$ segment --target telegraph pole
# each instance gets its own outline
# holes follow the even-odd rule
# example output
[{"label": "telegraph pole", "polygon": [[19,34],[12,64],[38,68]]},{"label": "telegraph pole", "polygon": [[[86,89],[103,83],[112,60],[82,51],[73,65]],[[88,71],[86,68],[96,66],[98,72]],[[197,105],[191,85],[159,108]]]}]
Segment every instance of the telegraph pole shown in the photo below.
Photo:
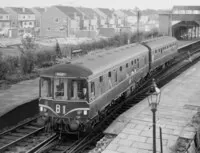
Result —
[{"label": "telegraph pole", "polygon": [[137,11],[137,41],[140,42],[139,33],[139,25],[141,13],[139,9]]}]

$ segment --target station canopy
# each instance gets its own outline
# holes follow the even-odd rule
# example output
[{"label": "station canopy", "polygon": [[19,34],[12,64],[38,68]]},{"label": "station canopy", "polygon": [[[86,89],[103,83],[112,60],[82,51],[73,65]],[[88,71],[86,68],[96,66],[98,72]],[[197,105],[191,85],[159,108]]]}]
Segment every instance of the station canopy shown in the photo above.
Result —
[{"label": "station canopy", "polygon": [[175,29],[173,28],[183,27],[188,28],[192,28],[196,26],[200,26],[200,21],[172,21],[172,28]]}]

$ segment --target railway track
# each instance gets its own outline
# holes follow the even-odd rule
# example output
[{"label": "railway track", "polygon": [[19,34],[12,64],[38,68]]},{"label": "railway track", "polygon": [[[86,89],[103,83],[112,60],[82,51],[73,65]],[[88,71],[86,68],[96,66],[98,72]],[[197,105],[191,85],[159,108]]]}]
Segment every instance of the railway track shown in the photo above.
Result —
[{"label": "railway track", "polygon": [[9,153],[13,152],[14,153],[21,152],[32,153],[39,148],[45,144],[56,136],[56,134],[52,134],[46,133],[44,131],[44,127],[39,126],[36,122],[37,121],[37,117],[34,118],[24,123],[18,125],[1,133],[0,134],[0,151],[1,153],[6,152],[4,153]]},{"label": "railway track", "polygon": [[158,73],[153,74],[145,83],[141,84],[138,87],[132,94],[132,95],[125,99],[123,99],[113,104],[106,115],[101,116],[101,122],[99,122],[91,132],[79,139],[74,141],[70,141],[70,140],[65,141],[64,139],[59,141],[57,140],[53,141],[44,147],[39,151],[36,153],[48,153],[52,152],[61,153],[79,153],[83,152],[86,148],[88,148],[90,144],[93,144],[98,141],[104,136],[103,132],[110,124],[113,121],[121,114],[132,107],[139,102],[148,96],[148,90],[151,84],[152,77],[153,79],[154,77],[156,81],[158,86],[161,87],[177,76],[188,68],[196,63],[200,60],[200,54],[199,50],[192,52],[192,54],[198,53],[197,54],[198,56],[191,62],[190,63],[187,59],[187,55],[183,54],[173,63],[170,67],[166,68]]},{"label": "railway track", "polygon": [[[69,136],[62,136],[61,139],[59,134],[53,133],[44,133],[44,127],[37,126],[36,122],[36,118],[33,119],[15,127],[8,130],[4,132],[0,133],[0,152],[11,153],[9,152],[17,153],[17,152],[36,153],[80,153],[84,151],[90,144],[98,141],[104,136],[103,132],[110,124],[114,120],[121,114],[148,96],[148,90],[151,83],[152,78],[155,78],[158,86],[161,87],[168,82],[192,65],[199,61],[200,57],[200,54],[199,54],[196,59],[191,62],[186,62],[183,60],[187,59],[187,55],[183,54],[169,67],[162,70],[158,73],[154,73],[145,83],[138,85],[137,89],[127,98],[122,99],[113,104],[107,112],[106,115],[101,116],[101,121],[96,125],[94,129],[90,131],[87,135],[80,137],[80,139],[75,139]],[[197,53],[199,51],[195,51],[191,54]]]}]

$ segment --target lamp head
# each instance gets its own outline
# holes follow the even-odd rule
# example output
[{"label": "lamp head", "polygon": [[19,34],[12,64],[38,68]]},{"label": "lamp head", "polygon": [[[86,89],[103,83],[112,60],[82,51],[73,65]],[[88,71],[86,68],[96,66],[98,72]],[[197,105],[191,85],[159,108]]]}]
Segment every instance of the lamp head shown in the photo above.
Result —
[{"label": "lamp head", "polygon": [[156,84],[155,79],[152,79],[152,84],[150,88],[149,93],[148,100],[149,104],[152,108],[153,109],[154,108],[155,110],[157,106],[160,102],[160,97],[161,93],[159,88],[158,88]]}]

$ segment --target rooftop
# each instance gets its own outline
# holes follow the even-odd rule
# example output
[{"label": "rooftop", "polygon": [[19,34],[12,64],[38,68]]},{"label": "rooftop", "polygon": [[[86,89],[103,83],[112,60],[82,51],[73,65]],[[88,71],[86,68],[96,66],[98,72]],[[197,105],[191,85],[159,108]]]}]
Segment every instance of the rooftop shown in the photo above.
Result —
[{"label": "rooftop", "polygon": [[2,8],[0,8],[0,14],[8,14],[8,12],[7,12]]},{"label": "rooftop", "polygon": [[113,12],[112,10],[105,8],[97,8],[109,17],[112,18]]},{"label": "rooftop", "polygon": [[175,6],[174,5],[173,10],[181,10],[179,9],[184,10],[200,10],[200,6]]},{"label": "rooftop", "polygon": [[34,9],[41,13],[43,13],[45,10],[45,8],[35,7]]},{"label": "rooftop", "polygon": [[136,13],[130,10],[122,10],[123,12],[129,16],[135,16],[136,14]]},{"label": "rooftop", "polygon": [[98,15],[93,9],[89,8],[79,7],[78,9],[82,12],[89,18],[94,18],[95,16],[99,16]]},{"label": "rooftop", "polygon": [[24,8],[20,7],[22,8],[18,7],[10,7],[10,8],[19,14],[35,14],[31,11],[32,10],[28,8]]},{"label": "rooftop", "polygon": [[82,16],[83,14],[75,8],[70,6],[54,6],[57,8],[66,15],[70,17],[73,17],[75,13],[77,16]]}]

